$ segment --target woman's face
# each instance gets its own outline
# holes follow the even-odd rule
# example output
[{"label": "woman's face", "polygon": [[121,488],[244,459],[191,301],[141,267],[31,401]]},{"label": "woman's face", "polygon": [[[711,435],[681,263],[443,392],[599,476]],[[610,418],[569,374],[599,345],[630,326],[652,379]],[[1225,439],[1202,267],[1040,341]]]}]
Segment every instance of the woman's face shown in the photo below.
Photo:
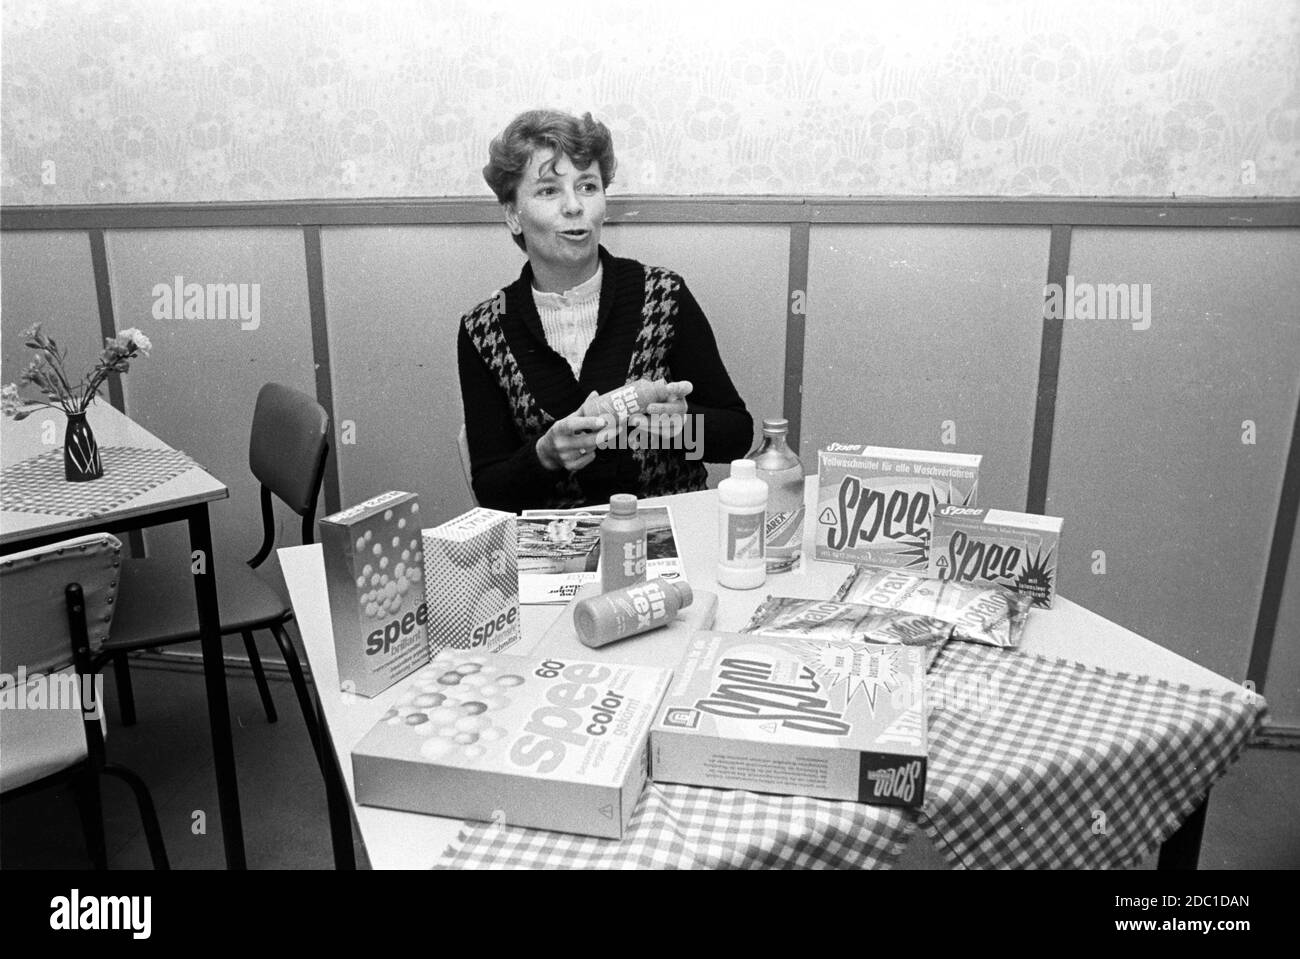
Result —
[{"label": "woman's face", "polygon": [[507,226],[516,234],[522,232],[530,261],[567,272],[594,262],[598,255],[601,226],[606,214],[606,199],[598,165],[594,161],[584,169],[576,168],[567,156],[562,154],[552,162],[553,151],[545,147],[536,151],[517,189],[515,203],[506,205]]}]

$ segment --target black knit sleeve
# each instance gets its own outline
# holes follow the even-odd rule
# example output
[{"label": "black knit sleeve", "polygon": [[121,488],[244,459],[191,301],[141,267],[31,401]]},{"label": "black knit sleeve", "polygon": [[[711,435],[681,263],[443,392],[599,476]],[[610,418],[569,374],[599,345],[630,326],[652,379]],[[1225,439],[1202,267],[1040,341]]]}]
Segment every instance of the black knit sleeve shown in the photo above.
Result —
[{"label": "black knit sleeve", "polygon": [[458,366],[474,493],[481,506],[513,512],[545,506],[565,472],[548,470],[538,458],[534,441],[526,441],[517,428],[505,393],[474,346],[463,322],[458,333]]},{"label": "black knit sleeve", "polygon": [[681,286],[676,330],[669,362],[673,380],[689,380],[694,387],[687,399],[689,413],[702,415],[703,439],[701,450],[705,462],[724,463],[745,456],[753,447],[753,418],[735,387],[720,356],[712,329],[704,313],[683,281]]}]

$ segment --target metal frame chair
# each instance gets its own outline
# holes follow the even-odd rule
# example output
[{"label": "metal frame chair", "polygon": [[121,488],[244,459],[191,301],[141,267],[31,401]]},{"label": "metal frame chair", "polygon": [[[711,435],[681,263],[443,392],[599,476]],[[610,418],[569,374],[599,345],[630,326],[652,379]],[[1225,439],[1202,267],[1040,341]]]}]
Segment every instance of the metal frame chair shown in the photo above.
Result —
[{"label": "metal frame chair", "polygon": [[[3,728],[5,767],[0,779],[5,801],[53,786],[68,784],[73,788],[90,858],[96,869],[107,869],[107,848],[99,777],[104,773],[120,779],[130,787],[138,806],[154,868],[170,868],[156,811],[147,786],[132,770],[106,761],[102,703],[98,699],[95,653],[109,636],[120,569],[120,541],[103,532],[13,554],[0,561],[0,580],[5,616],[0,656],[6,678],[16,677],[21,666],[29,673],[24,688],[15,681],[12,696],[25,696],[32,681],[53,684],[69,678],[75,681],[77,716],[67,703],[49,704],[44,709],[7,712]],[[66,635],[59,620],[66,616]]]},{"label": "metal frame chair", "polygon": [[[223,635],[241,633],[268,722],[278,719],[254,638],[254,630],[267,629],[272,633],[284,657],[313,747],[319,758],[322,748],[316,713],[293,642],[283,627],[294,615],[282,583],[273,585],[255,571],[269,556],[277,540],[272,494],[302,518],[302,543],[313,543],[315,514],[329,448],[329,416],[313,397],[280,384],[268,383],[258,393],[251,431],[248,465],[259,481],[263,542],[246,566],[223,566],[217,577],[219,606]],[[115,632],[103,654],[113,660],[123,721],[128,726],[137,721],[126,653],[193,641],[200,635],[188,562],[176,556],[124,561],[123,582]]]}]

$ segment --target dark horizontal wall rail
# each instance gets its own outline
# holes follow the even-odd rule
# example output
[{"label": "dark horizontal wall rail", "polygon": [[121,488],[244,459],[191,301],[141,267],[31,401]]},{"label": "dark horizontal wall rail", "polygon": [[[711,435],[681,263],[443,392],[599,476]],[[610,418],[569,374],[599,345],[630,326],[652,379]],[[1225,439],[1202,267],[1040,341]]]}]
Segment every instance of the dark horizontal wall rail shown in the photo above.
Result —
[{"label": "dark horizontal wall rail", "polygon": [[[1001,198],[976,197],[890,198],[775,197],[614,197],[609,200],[609,223],[813,223],[1128,226],[1163,227],[1300,227],[1300,198],[1254,199]],[[448,224],[483,224],[500,222],[500,206],[489,199],[443,198],[296,200],[249,203],[131,204],[0,207],[0,230],[154,229],[167,228]]]}]

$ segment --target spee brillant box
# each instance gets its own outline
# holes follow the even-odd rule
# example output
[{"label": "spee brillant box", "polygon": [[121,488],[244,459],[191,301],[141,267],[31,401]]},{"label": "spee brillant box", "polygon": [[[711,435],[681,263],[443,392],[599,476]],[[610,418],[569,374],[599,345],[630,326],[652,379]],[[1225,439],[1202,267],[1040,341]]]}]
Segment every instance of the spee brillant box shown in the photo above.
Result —
[{"label": "spee brillant box", "polygon": [[948,505],[940,507],[935,515],[930,548],[928,576],[958,583],[991,583],[1012,589],[1032,598],[1036,607],[1051,608],[1056,586],[1062,518],[1002,510]]},{"label": "spee brillant box", "polygon": [[651,731],[651,777],[655,781],[911,807],[919,806],[924,799],[927,764],[924,648],[812,639],[780,641],[749,634],[696,633]]},{"label": "spee brillant box", "polygon": [[516,522],[514,514],[485,508],[475,508],[437,527],[422,531],[426,600],[429,618],[428,631],[431,655],[443,649],[481,649],[497,653],[516,643],[520,636]]},{"label": "spee brillant box", "polygon": [[420,549],[419,508],[416,494],[392,490],[320,520],[320,532],[341,689],[371,698],[429,661]]},{"label": "spee brillant box", "polygon": [[818,452],[818,492],[815,557],[821,560],[923,571],[927,569],[928,551],[934,511],[942,504],[975,505],[981,455],[833,443]]},{"label": "spee brillant box", "polygon": [[648,731],[672,675],[671,670],[554,658],[522,657],[444,650],[416,675],[389,712],[367,734],[352,752],[357,801],[367,805],[610,838],[621,838],[646,781]]}]

